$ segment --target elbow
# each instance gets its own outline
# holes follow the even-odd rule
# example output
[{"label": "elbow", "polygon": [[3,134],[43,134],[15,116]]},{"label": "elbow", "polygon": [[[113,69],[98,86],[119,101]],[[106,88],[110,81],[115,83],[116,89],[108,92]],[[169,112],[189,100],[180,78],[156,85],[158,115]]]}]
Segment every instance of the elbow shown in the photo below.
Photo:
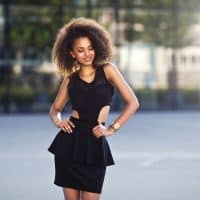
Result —
[{"label": "elbow", "polygon": [[133,113],[134,113],[138,110],[140,106],[139,102],[137,98],[132,98],[134,99],[130,102],[130,106]]},{"label": "elbow", "polygon": [[49,114],[48,112],[50,118],[52,115],[53,110],[53,106],[52,104],[49,110]]},{"label": "elbow", "polygon": [[60,109],[53,104],[52,104],[49,110],[49,115],[50,117],[54,115],[56,115],[61,112],[61,109]]},{"label": "elbow", "polygon": [[52,104],[49,110],[49,115],[51,118],[53,114],[54,115],[56,111],[56,109],[54,105]]},{"label": "elbow", "polygon": [[139,108],[140,106],[138,101],[137,101],[133,103],[133,112],[136,112]]},{"label": "elbow", "polygon": [[136,97],[135,104],[135,110],[138,110],[140,106],[138,99]]}]

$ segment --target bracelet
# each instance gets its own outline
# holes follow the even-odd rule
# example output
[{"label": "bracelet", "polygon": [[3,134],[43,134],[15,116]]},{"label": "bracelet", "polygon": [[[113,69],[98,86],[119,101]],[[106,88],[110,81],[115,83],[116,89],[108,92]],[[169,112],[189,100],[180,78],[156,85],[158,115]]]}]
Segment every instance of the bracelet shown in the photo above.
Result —
[{"label": "bracelet", "polygon": [[107,128],[110,128],[114,130],[114,134],[116,131],[116,129],[111,125]]},{"label": "bracelet", "polygon": [[121,127],[119,123],[116,123],[112,124],[108,127],[111,127],[114,131],[115,132]]}]

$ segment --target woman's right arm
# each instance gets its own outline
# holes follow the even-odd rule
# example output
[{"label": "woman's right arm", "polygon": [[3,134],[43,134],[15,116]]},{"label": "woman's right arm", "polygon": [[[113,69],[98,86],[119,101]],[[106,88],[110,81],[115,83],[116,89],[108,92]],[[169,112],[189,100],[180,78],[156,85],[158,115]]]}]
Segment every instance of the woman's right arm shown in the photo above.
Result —
[{"label": "woman's right arm", "polygon": [[50,118],[56,127],[63,129],[66,132],[72,132],[70,125],[73,127],[74,127],[74,124],[70,121],[68,119],[62,120],[61,117],[61,112],[65,105],[68,101],[69,100],[68,91],[67,87],[69,83],[69,77],[65,76],[60,86],[57,94],[55,99],[50,108],[49,114]]}]

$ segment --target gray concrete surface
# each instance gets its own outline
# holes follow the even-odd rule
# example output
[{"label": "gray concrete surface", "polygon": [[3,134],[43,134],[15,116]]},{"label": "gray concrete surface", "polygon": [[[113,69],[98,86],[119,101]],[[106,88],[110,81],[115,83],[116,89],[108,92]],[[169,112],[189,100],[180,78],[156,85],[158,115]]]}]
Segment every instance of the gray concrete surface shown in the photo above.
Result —
[{"label": "gray concrete surface", "polygon": [[[108,168],[103,189],[102,200],[195,200],[200,198],[200,122],[200,112],[153,112],[149,113],[138,113],[127,122],[116,135],[108,138],[116,163],[117,164]],[[58,131],[53,125],[47,115],[22,115],[0,116],[0,200],[64,200],[61,188],[53,185],[54,173],[53,155],[46,150],[48,146]],[[118,114],[110,114],[107,124],[109,124]]]}]

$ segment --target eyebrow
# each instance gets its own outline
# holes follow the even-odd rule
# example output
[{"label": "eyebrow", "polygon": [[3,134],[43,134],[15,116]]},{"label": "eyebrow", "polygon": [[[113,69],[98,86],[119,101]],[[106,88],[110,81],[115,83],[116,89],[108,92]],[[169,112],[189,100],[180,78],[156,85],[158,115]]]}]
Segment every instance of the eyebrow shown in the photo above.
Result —
[{"label": "eyebrow", "polygon": [[[81,46],[79,47],[75,47],[78,49],[82,49],[86,48]],[[88,48],[92,47],[93,49],[93,46],[91,45],[87,46],[89,47],[85,47]]]}]

